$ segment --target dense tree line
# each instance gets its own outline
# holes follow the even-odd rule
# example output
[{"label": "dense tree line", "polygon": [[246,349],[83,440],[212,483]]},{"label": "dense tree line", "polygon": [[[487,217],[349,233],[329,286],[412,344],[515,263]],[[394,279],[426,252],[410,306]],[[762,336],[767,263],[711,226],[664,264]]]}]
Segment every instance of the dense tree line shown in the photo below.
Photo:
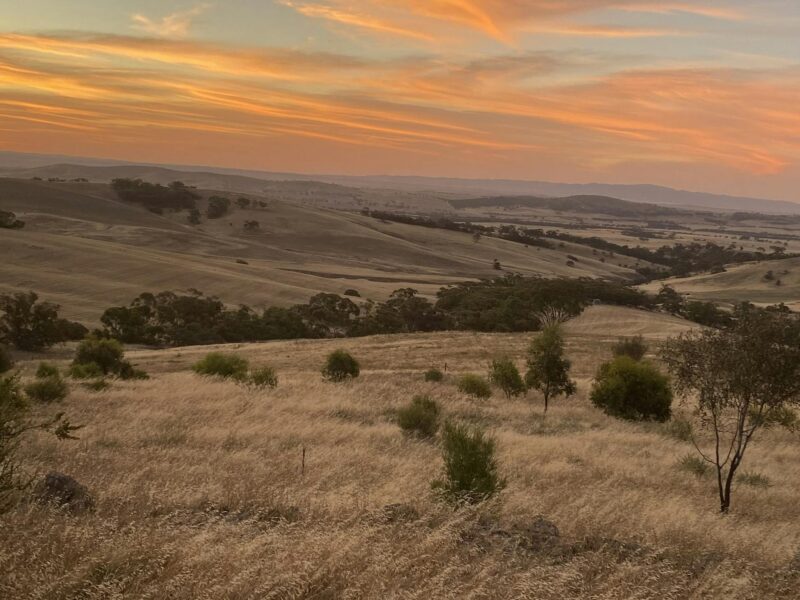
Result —
[{"label": "dense tree line", "polygon": [[111,186],[121,200],[128,202],[140,204],[152,212],[160,213],[166,210],[196,209],[196,201],[201,197],[197,193],[180,181],[175,181],[166,186],[151,183],[136,179],[117,178],[112,181]]},{"label": "dense tree line", "polygon": [[171,292],[141,294],[128,305],[109,308],[102,315],[103,334],[125,342],[164,346],[192,345],[284,339],[341,337],[450,330],[505,331],[537,330],[541,325],[536,314],[549,307],[556,307],[574,316],[593,301],[639,307],[654,306],[654,298],[620,284],[586,279],[555,279],[531,278],[510,275],[490,281],[465,283],[441,289],[435,304],[411,288],[398,289],[383,303],[368,301],[358,304],[348,297],[329,293],[316,294],[306,303],[286,308],[271,307],[259,312],[243,304],[236,309],[226,308],[222,301],[195,290],[182,295]]}]

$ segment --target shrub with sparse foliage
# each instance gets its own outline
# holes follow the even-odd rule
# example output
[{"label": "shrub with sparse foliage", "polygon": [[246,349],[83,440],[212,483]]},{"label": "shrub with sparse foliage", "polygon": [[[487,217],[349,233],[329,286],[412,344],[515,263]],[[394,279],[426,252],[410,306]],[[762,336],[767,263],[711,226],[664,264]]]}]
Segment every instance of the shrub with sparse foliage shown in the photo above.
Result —
[{"label": "shrub with sparse foliage", "polygon": [[479,428],[457,423],[446,423],[443,428],[442,437],[442,451],[444,463],[444,476],[442,480],[433,481],[432,487],[441,493],[446,500],[455,503],[478,503],[487,499],[503,488],[506,483],[499,477],[495,454],[495,440],[487,435]]},{"label": "shrub with sparse foliage", "polygon": [[57,366],[51,363],[41,362],[39,364],[35,375],[37,379],[43,379],[51,377],[57,377],[61,375]]},{"label": "shrub with sparse foliage", "polygon": [[358,377],[360,373],[360,367],[358,361],[350,354],[346,351],[342,350],[336,350],[327,357],[326,363],[322,370],[323,377],[327,380],[335,382],[341,382],[349,379]]},{"label": "shrub with sparse foliage", "polygon": [[521,375],[515,364],[509,358],[500,358],[492,361],[489,370],[489,381],[493,384],[501,389],[507,398],[521,395],[526,392],[526,387]]},{"label": "shrub with sparse foliage", "polygon": [[119,374],[123,364],[124,351],[121,343],[114,339],[101,338],[90,336],[80,343],[77,349],[73,364],[78,365],[83,365],[94,364],[101,370],[103,374]]},{"label": "shrub with sparse foliage", "polygon": [[25,386],[25,392],[29,398],[38,402],[45,403],[57,402],[63,400],[69,394],[69,388],[66,382],[57,374],[37,379]]},{"label": "shrub with sparse foliage", "polygon": [[235,354],[216,352],[211,352],[193,366],[193,370],[200,375],[217,377],[227,379],[233,379],[242,381],[247,378],[249,365],[246,359]]},{"label": "shrub with sparse foliage", "polygon": [[258,388],[276,388],[278,384],[278,378],[275,369],[269,366],[264,366],[251,371],[247,379],[248,384]]},{"label": "shrub with sparse foliage", "polygon": [[398,424],[405,433],[416,436],[426,438],[434,437],[438,431],[440,410],[438,404],[428,396],[415,396],[412,400],[410,404],[402,408],[398,412]]},{"label": "shrub with sparse foliage", "polygon": [[478,399],[488,399],[492,394],[491,386],[487,380],[478,375],[469,373],[462,376],[458,382],[457,387],[460,392]]},{"label": "shrub with sparse foliage", "polygon": [[599,369],[590,395],[592,403],[607,414],[627,420],[666,422],[670,417],[673,395],[668,378],[649,363],[635,360],[627,356],[620,356],[604,364]]},{"label": "shrub with sparse foliage", "polygon": [[68,372],[69,376],[74,379],[92,379],[104,376],[104,374],[101,368],[95,363],[90,363],[76,364],[74,363],[69,367]]},{"label": "shrub with sparse foliage", "polygon": [[431,368],[425,372],[424,377],[425,382],[439,382],[443,381],[444,377],[443,373],[440,369],[436,368]]},{"label": "shrub with sparse foliage", "polygon": [[648,348],[642,336],[640,335],[632,337],[621,338],[613,345],[612,350],[614,356],[627,356],[636,360],[643,360]]}]

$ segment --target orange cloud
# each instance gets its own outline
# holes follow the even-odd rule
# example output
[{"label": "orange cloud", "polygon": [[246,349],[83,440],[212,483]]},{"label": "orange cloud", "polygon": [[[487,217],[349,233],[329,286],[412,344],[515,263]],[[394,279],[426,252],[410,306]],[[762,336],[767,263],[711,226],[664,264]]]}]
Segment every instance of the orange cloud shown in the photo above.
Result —
[{"label": "orange cloud", "polygon": [[184,37],[189,34],[189,30],[195,18],[209,9],[212,5],[203,3],[185,11],[179,11],[168,15],[157,20],[153,19],[141,14],[135,14],[131,15],[132,25],[135,29],[138,29],[150,34],[165,37]]},{"label": "orange cloud", "polygon": [[131,145],[158,153],[172,139],[176,147],[213,157],[227,149],[230,162],[242,156],[231,148],[247,148],[252,156],[272,156],[280,168],[325,171],[346,163],[388,171],[409,170],[417,164],[447,172],[503,169],[507,165],[558,164],[572,172],[599,173],[618,163],[700,164],[760,175],[773,174],[800,163],[797,107],[800,96],[800,70],[672,69],[629,70],[560,83],[560,75],[576,67],[570,55],[540,52],[512,53],[476,59],[434,56],[396,60],[369,60],[329,54],[235,48],[210,44],[113,36],[66,36],[0,35],[0,126],[7,144],[80,143],[112,156]]},{"label": "orange cloud", "polygon": [[681,12],[717,19],[741,19],[741,13],[732,9],[724,9],[699,1],[695,3],[665,3],[657,0],[389,0],[283,0],[284,4],[309,17],[315,17],[380,33],[394,34],[429,40],[443,27],[452,26],[478,31],[497,40],[508,41],[514,31],[529,31],[568,35],[603,37],[647,37],[655,35],[674,35],[677,33],[654,28],[618,27],[570,23],[563,18],[589,13],[612,10],[663,14]]}]

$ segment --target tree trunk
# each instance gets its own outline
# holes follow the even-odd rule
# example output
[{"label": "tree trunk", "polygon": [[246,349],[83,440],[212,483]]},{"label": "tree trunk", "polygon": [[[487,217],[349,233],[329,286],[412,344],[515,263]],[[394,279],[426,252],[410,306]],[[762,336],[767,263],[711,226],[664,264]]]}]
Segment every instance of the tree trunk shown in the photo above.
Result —
[{"label": "tree trunk", "polygon": [[544,410],[544,414],[546,414],[548,409],[549,396],[549,392],[545,392],[544,397],[544,403],[545,401]]},{"label": "tree trunk", "polygon": [[731,501],[732,485],[735,473],[741,461],[740,455],[736,454],[732,459],[730,468],[726,477],[724,487],[720,488],[721,508],[721,513],[725,514],[729,513]]}]

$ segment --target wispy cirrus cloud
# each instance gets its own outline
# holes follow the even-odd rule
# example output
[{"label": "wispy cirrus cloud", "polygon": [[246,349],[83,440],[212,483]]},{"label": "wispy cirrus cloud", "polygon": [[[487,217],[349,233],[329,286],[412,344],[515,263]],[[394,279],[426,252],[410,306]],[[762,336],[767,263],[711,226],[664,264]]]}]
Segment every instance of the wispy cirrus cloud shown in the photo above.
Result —
[{"label": "wispy cirrus cloud", "polygon": [[699,0],[695,3],[665,2],[658,0],[510,0],[281,0],[283,4],[309,17],[318,18],[378,34],[392,34],[426,40],[437,39],[437,33],[449,28],[472,30],[501,41],[509,41],[515,32],[522,31],[577,36],[610,37],[646,37],[682,34],[676,31],[653,26],[649,27],[617,26],[573,22],[574,17],[606,11],[618,11],[664,14],[683,13],[713,19],[736,20],[743,18],[741,11],[730,7],[726,8]]},{"label": "wispy cirrus cloud", "polygon": [[186,37],[189,33],[194,20],[199,16],[211,8],[211,4],[207,3],[203,3],[186,10],[172,13],[158,19],[154,19],[139,13],[131,15],[132,27],[145,32],[149,34],[167,38],[179,38]]},{"label": "wispy cirrus cloud", "polygon": [[[542,52],[514,52],[477,59],[433,55],[383,60],[274,49],[246,49],[207,43],[104,35],[28,36],[0,34],[0,124],[9,139],[48,138],[103,145],[126,139],[157,149],[174,136],[188,161],[208,143],[215,149],[246,147],[256,154],[282,149],[278,160],[314,156],[316,170],[333,169],[347,161],[388,160],[408,165],[408,156],[428,156],[426,164],[445,172],[473,163],[487,170],[513,161],[567,165],[574,172],[596,172],[618,162],[704,164],[764,176],[800,163],[797,106],[800,101],[800,69],[792,67],[765,69],[697,68],[630,69],[563,84],[552,78],[581,66],[571,55]],[[283,168],[298,168],[298,164],[277,163]]]}]

